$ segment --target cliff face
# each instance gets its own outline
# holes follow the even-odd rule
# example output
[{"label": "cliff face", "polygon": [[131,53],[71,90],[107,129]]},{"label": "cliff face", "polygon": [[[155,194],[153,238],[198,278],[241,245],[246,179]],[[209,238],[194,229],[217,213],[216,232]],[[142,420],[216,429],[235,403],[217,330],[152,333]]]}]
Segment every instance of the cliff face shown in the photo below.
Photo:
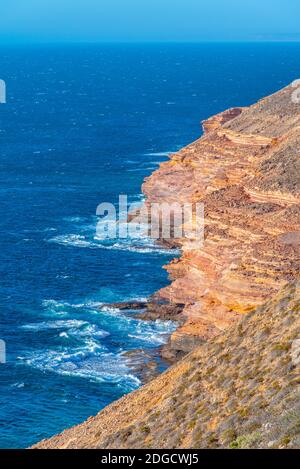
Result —
[{"label": "cliff face", "polygon": [[205,240],[203,248],[191,251],[185,239],[178,240],[183,255],[166,266],[172,280],[172,284],[159,292],[157,296],[171,302],[185,305],[183,313],[186,323],[173,334],[166,356],[172,356],[181,351],[188,352],[196,345],[214,336],[226,328],[242,314],[252,310],[278,291],[288,281],[300,275],[300,266],[300,105],[292,102],[294,88],[290,86],[248,108],[231,109],[209,119],[203,123],[204,136],[197,141],[175,154],[145,181],[143,188],[149,202],[203,202],[205,207]]},{"label": "cliff face", "polygon": [[220,448],[273,448],[300,447],[300,282],[287,285],[272,301],[245,316],[235,325],[184,358],[166,372],[139,390],[124,397],[84,423],[38,445],[38,448],[207,448],[215,447]]},{"label": "cliff face", "polygon": [[231,109],[204,121],[204,136],[174,155],[146,180],[143,187],[148,202],[203,202],[205,207],[205,241],[203,247],[191,250],[185,238],[176,241],[182,250],[182,256],[166,266],[173,283],[157,293],[156,297],[175,305],[184,322],[172,336],[164,355],[172,358],[194,350],[166,372],[139,390],[114,403],[86,422],[38,445],[42,448],[125,448],[152,447],[156,448],[207,447],[299,447],[300,286],[298,281],[300,269],[300,105],[292,102],[294,88],[290,86],[248,108]]}]

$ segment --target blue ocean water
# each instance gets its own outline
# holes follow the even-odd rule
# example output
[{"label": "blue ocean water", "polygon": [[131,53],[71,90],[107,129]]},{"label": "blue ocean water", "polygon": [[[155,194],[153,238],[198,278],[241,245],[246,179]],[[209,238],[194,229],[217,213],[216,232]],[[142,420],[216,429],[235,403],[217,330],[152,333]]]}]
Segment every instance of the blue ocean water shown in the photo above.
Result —
[{"label": "blue ocean water", "polygon": [[114,241],[107,245],[96,239],[96,206],[102,202],[117,202],[119,194],[128,194],[130,202],[141,199],[141,182],[172,152],[200,136],[200,121],[226,108],[237,105],[247,105],[289,83],[300,75],[300,45],[285,44],[140,45],[99,45],[0,47],[0,77],[7,82],[7,105],[0,105],[0,154],[1,174],[0,235],[1,241],[0,338],[7,343],[7,363],[0,365],[0,448],[25,447],[79,422],[98,411],[107,404],[140,385],[140,380],[123,352],[140,348],[154,349],[165,342],[175,324],[165,322],[142,322],[112,308],[101,308],[102,303],[145,298],[169,282],[163,267],[175,254],[158,249],[147,239]]}]

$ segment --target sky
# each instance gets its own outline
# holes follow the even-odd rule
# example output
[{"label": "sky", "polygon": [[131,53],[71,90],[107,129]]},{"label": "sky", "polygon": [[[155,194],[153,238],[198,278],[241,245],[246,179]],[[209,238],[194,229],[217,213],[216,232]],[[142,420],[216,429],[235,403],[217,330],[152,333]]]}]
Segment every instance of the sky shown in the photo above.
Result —
[{"label": "sky", "polygon": [[0,0],[0,42],[160,42],[237,41],[268,40],[300,40],[300,0],[149,0]]}]

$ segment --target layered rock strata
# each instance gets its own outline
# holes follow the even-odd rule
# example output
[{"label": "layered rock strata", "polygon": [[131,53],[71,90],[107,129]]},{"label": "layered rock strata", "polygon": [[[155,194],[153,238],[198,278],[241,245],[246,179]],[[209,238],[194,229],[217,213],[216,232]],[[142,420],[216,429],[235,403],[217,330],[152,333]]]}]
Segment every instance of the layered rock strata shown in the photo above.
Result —
[{"label": "layered rock strata", "polygon": [[193,350],[194,346],[216,335],[229,326],[242,315],[252,310],[274,294],[287,282],[300,274],[300,105],[292,102],[293,87],[289,86],[275,94],[263,99],[251,107],[231,109],[209,119],[203,123],[204,134],[201,138],[177,153],[170,156],[170,160],[161,164],[159,169],[146,179],[143,188],[148,203],[189,203],[203,202],[205,209],[205,241],[202,248],[191,250],[186,238],[176,240],[182,251],[182,256],[166,266],[172,281],[171,285],[161,290],[156,297],[174,304],[185,304],[183,315],[186,323],[174,333],[165,354],[170,357]]}]

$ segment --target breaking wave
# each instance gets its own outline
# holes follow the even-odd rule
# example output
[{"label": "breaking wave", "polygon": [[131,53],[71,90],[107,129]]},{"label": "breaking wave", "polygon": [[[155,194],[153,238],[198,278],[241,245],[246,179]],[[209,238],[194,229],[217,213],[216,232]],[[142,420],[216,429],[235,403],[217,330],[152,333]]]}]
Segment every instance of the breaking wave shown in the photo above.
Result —
[{"label": "breaking wave", "polygon": [[[44,313],[49,319],[20,326],[24,333],[41,334],[47,334],[48,347],[32,351],[24,356],[18,357],[19,362],[39,370],[75,377],[85,378],[93,381],[114,383],[121,386],[128,391],[135,389],[141,384],[139,378],[131,367],[129,360],[123,353],[127,350],[131,350],[143,347],[156,347],[165,343],[170,333],[175,330],[175,324],[170,321],[143,321],[124,313],[117,308],[103,305],[103,302],[91,300],[75,303],[52,300],[43,300]],[[138,300],[144,301],[145,297]]]}]

